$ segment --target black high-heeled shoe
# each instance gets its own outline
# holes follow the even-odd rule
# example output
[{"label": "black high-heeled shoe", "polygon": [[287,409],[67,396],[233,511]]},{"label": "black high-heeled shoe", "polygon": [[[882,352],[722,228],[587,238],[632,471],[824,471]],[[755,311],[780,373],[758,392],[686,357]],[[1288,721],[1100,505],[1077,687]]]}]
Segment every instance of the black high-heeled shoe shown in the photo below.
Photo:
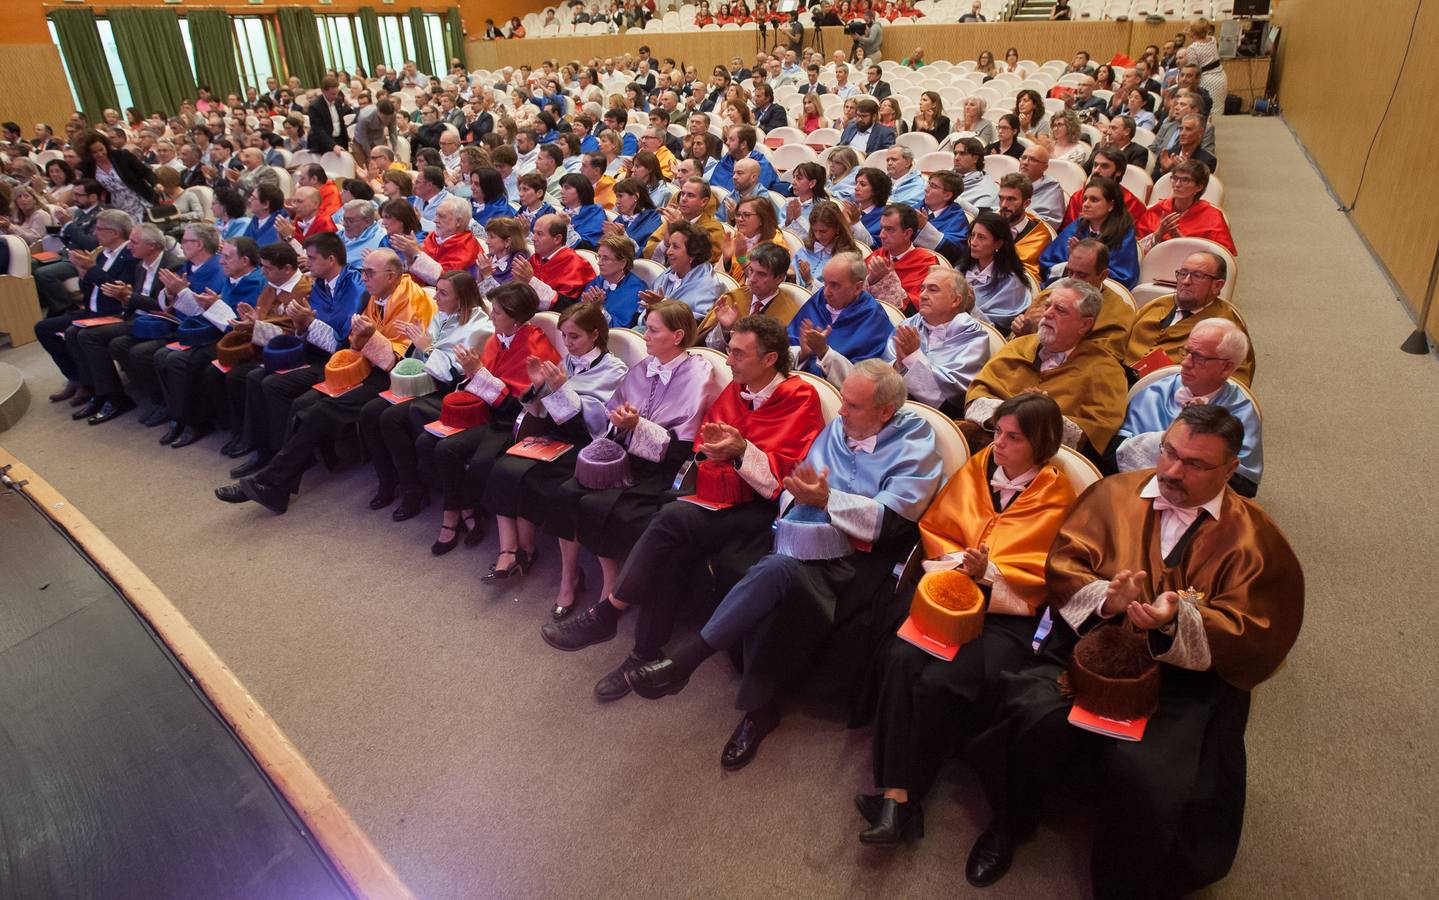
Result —
[{"label": "black high-heeled shoe", "polygon": [[468,533],[465,538],[464,542],[467,547],[473,547],[478,545],[484,541],[487,535],[485,529],[481,527],[476,516],[472,515],[464,518]]},{"label": "black high-heeled shoe", "polygon": [[[563,606],[556,604],[552,611],[552,620],[558,622],[568,618],[577,604],[573,602],[568,606]],[[580,569],[574,581],[574,591],[576,595],[584,591],[586,587],[586,583],[584,571]]]},{"label": "black high-heeled shoe", "polygon": [[462,518],[453,525],[442,525],[441,531],[451,530],[455,533],[453,538],[448,541],[437,540],[431,547],[432,554],[438,556],[443,555],[453,550],[459,543],[461,537],[466,531],[466,527]]},{"label": "black high-heeled shoe", "polygon": [[[489,573],[483,577],[481,581],[492,582],[522,576],[526,573],[524,551],[520,550],[501,550],[497,555],[496,562],[491,565]],[[501,569],[498,564],[501,558],[507,555],[515,557],[514,565]]]}]

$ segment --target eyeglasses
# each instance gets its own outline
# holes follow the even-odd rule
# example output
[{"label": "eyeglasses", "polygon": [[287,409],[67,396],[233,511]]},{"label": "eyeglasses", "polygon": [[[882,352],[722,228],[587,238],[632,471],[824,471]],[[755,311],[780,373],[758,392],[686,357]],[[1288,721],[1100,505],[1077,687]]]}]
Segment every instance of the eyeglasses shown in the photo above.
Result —
[{"label": "eyeglasses", "polygon": [[1206,364],[1212,362],[1230,362],[1227,358],[1215,356],[1207,356],[1196,352],[1186,347],[1183,351],[1183,355],[1187,358],[1193,359],[1196,364]]},{"label": "eyeglasses", "polygon": [[1215,280],[1220,277],[1216,274],[1208,273],[1184,269],[1179,269],[1175,271],[1175,278],[1176,282],[1193,279],[1196,280]]},{"label": "eyeglasses", "polygon": [[1192,472],[1204,473],[1219,469],[1219,465],[1209,464],[1193,458],[1181,457],[1171,444],[1166,441],[1161,443],[1160,452],[1161,456],[1171,461],[1178,462],[1186,469]]}]

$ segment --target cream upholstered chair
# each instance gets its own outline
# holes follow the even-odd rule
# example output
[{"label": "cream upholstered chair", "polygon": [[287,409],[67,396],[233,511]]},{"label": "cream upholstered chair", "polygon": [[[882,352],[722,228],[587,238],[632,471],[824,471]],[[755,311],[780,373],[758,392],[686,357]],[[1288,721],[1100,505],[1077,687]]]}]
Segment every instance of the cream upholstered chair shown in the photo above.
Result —
[{"label": "cream upholstered chair", "polygon": [[970,455],[967,442],[954,420],[937,409],[915,400],[909,400],[903,405],[904,409],[926,420],[934,430],[936,441],[942,460],[944,480],[947,481],[968,459]]},{"label": "cream upholstered chair", "polygon": [[841,399],[839,391],[829,382],[823,378],[808,372],[795,369],[794,374],[811,384],[816,390],[819,396],[823,418],[826,424],[838,416],[841,406]]}]

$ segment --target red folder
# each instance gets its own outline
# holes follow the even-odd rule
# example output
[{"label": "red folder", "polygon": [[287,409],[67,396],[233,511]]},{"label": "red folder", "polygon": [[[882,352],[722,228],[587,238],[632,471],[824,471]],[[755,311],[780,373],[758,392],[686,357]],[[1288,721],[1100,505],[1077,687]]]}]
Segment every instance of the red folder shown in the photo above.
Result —
[{"label": "red folder", "polygon": [[1156,348],[1144,357],[1132,364],[1130,368],[1142,377],[1154,371],[1174,364],[1162,348]]},{"label": "red folder", "polygon": [[1126,741],[1137,742],[1141,740],[1149,717],[1130,720],[1121,720],[1102,717],[1074,705],[1069,716],[1069,722],[1077,727],[1103,735]]},{"label": "red folder", "polygon": [[546,462],[553,461],[572,449],[574,445],[546,437],[528,437],[511,446],[506,452],[510,455]]}]

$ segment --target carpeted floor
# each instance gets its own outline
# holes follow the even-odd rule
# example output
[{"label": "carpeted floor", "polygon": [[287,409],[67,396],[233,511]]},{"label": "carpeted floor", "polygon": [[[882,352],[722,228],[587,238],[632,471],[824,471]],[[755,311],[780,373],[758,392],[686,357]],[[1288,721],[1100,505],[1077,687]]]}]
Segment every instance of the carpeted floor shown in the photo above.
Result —
[{"label": "carpeted floor", "polygon": [[[988,813],[970,777],[958,768],[927,802],[928,836],[916,846],[888,852],[860,848],[851,794],[870,787],[868,733],[845,731],[839,711],[810,703],[792,711],[747,771],[724,776],[716,758],[735,721],[732,670],[712,660],[676,698],[597,706],[590,688],[627,650],[626,638],[577,654],[557,654],[539,640],[558,569],[551,543],[537,573],[518,585],[493,590],[479,582],[494,545],[431,559],[436,515],[400,525],[364,508],[372,487],[368,470],[307,476],[304,494],[285,517],[216,502],[209,491],[226,480],[218,438],[179,452],[159,447],[133,417],[91,430],[43,401],[60,379],[37,344],[0,354],[26,372],[38,403],[0,442],[35,468],[92,519],[163,588],[294,740],[420,897],[925,897],[964,893],[962,861]],[[1439,870],[1429,846],[1439,799],[1433,744],[1439,721],[1421,691],[1435,683],[1432,558],[1439,412],[1425,397],[1439,389],[1436,361],[1397,351],[1412,324],[1281,121],[1227,118],[1218,124],[1228,211],[1242,255],[1236,300],[1246,314],[1259,353],[1256,390],[1265,407],[1268,469],[1260,499],[1289,534],[1307,571],[1307,622],[1286,668],[1258,691],[1249,730],[1249,805],[1244,843],[1234,872],[1211,893],[1224,896],[1418,896],[1432,892]],[[1085,896],[1087,829],[1083,810],[1061,808],[990,897]]]}]

